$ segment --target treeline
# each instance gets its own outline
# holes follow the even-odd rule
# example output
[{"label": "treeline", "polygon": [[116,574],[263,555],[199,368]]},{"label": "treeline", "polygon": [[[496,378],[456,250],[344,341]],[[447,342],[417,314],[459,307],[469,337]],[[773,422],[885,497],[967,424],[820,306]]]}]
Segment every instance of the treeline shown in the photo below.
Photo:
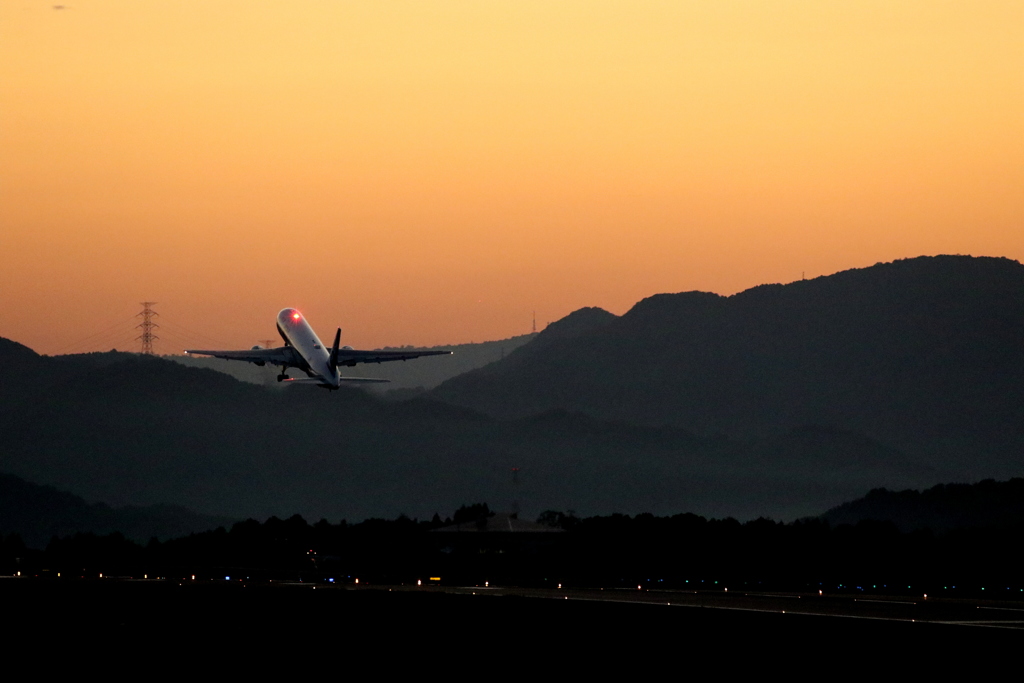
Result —
[{"label": "treeline", "polygon": [[813,584],[903,590],[918,586],[972,586],[1020,584],[1024,563],[1015,549],[1024,532],[1024,525],[956,529],[937,534],[925,529],[902,533],[893,522],[864,520],[854,524],[831,525],[819,517],[785,524],[762,518],[741,524],[736,519],[710,520],[691,514],[664,517],[642,514],[632,518],[621,514],[569,522],[571,530],[561,561],[568,574],[584,580],[598,581],[607,576],[632,576],[672,584],[706,580],[796,588]]},{"label": "treeline", "polygon": [[1024,532],[1021,526],[996,526],[954,530],[938,534],[925,530],[903,533],[893,523],[865,521],[834,526],[819,518],[786,524],[765,519],[741,523],[733,519],[709,519],[688,513],[670,517],[613,515],[580,519],[570,514],[548,511],[539,520],[563,532],[483,533],[440,531],[448,523],[491,514],[484,504],[461,508],[453,519],[421,521],[402,516],[394,520],[373,519],[354,524],[309,523],[297,515],[287,519],[250,520],[164,542],[135,543],[118,534],[80,534],[52,540],[44,551],[28,550],[15,534],[0,539],[0,572],[37,576],[92,577],[106,575],[298,580],[377,583],[412,582],[438,577],[445,583],[502,583],[524,585],[579,585],[716,588],[728,585],[780,589],[830,589],[913,592],[921,590],[982,590],[1019,594],[1024,561],[1015,550]]}]

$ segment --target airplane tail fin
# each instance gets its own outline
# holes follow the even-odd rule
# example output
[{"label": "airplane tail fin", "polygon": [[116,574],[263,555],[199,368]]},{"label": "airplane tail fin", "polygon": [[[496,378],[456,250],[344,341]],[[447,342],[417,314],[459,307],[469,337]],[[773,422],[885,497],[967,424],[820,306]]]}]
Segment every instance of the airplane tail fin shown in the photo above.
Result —
[{"label": "airplane tail fin", "polygon": [[338,356],[341,333],[341,328],[338,328],[336,334],[330,354],[329,359],[329,367],[333,373],[338,368]]}]

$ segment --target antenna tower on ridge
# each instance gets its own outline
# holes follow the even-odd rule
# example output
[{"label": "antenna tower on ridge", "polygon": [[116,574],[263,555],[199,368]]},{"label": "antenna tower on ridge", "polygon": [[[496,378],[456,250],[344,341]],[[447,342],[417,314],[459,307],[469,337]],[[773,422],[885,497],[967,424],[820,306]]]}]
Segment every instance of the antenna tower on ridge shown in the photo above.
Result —
[{"label": "antenna tower on ridge", "polygon": [[533,311],[532,331],[533,335],[537,333],[536,318],[536,311]]},{"label": "antenna tower on ridge", "polygon": [[136,326],[138,328],[142,330],[142,334],[135,339],[141,340],[141,353],[145,355],[153,355],[153,349],[152,342],[160,338],[153,334],[153,329],[160,326],[152,321],[152,317],[160,315],[151,309],[158,302],[142,302],[143,311],[136,315],[142,317],[142,323]]}]

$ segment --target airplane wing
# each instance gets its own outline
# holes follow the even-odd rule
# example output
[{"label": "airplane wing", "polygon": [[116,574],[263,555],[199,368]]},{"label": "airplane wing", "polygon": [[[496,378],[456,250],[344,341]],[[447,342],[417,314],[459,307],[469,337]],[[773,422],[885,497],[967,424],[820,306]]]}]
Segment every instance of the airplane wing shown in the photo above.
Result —
[{"label": "airplane wing", "polygon": [[257,349],[230,351],[210,350],[186,350],[185,353],[191,355],[203,355],[230,360],[239,360],[263,365],[268,363],[276,365],[301,366],[304,362],[293,347],[287,346],[269,349]]},{"label": "airplane wing", "polygon": [[370,351],[346,349],[340,348],[337,352],[337,366],[354,366],[360,363],[379,363],[393,361],[403,361],[424,356],[443,355],[451,355],[452,351],[436,350],[416,351],[412,350],[406,351],[402,350],[396,351]]}]

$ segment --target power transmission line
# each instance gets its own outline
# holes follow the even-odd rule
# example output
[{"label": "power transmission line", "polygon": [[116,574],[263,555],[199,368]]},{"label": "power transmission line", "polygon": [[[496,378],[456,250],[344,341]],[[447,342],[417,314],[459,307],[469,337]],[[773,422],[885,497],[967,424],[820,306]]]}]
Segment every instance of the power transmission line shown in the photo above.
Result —
[{"label": "power transmission line", "polygon": [[229,343],[206,334],[200,333],[190,329],[176,322],[172,322],[164,318],[164,322],[162,328],[166,334],[170,330],[176,331],[179,336],[192,340],[197,341],[202,344],[213,343],[219,345],[229,345]]},{"label": "power transmission line", "polygon": [[[96,345],[101,341],[100,336],[107,340],[112,336],[116,336],[118,339],[125,334],[123,331],[128,323],[138,316],[133,315],[119,321],[100,331],[83,338],[62,346],[50,355],[61,355],[70,351],[70,350],[80,348],[88,342],[92,345]],[[111,335],[112,331],[116,328],[121,328],[121,334],[115,335]]]}]

